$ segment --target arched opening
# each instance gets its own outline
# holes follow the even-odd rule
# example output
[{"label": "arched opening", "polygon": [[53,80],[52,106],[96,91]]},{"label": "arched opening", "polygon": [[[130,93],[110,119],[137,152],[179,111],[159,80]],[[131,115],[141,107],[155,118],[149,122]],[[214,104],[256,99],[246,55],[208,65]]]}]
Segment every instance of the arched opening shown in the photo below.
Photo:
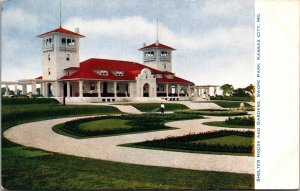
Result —
[{"label": "arched opening", "polygon": [[145,83],[143,87],[143,97],[149,97],[149,91],[150,87],[148,83]]},{"label": "arched opening", "polygon": [[48,92],[47,90],[48,94],[48,97],[53,97],[52,90],[52,84],[50,83],[47,84],[47,88]]}]

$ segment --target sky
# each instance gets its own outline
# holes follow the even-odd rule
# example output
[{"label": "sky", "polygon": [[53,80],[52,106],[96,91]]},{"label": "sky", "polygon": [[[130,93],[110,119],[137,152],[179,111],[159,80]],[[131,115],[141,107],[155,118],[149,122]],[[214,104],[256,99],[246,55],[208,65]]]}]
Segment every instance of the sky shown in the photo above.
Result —
[{"label": "sky", "polygon": [[[76,27],[80,27],[80,33],[87,37],[80,39],[80,61],[92,58],[99,58],[132,61],[143,63],[142,52],[137,50],[145,44],[153,44],[156,40],[156,18],[159,20],[158,34],[159,42],[177,49],[173,53],[173,71],[178,76],[189,80],[198,85],[222,85],[227,83],[232,84],[235,88],[245,87],[254,81],[254,0],[248,0],[137,0],[62,0],[62,27],[74,31]],[[37,35],[50,31],[59,27],[59,0],[8,0],[3,3],[2,22],[2,81],[13,81],[23,79],[31,79],[40,76],[42,72],[41,53],[41,39],[37,38]]]}]

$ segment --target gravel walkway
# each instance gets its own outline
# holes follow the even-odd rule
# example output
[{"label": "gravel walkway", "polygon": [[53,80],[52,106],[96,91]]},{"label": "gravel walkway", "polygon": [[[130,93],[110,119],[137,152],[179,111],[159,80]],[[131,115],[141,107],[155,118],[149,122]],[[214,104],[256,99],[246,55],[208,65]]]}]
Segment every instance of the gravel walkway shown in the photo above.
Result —
[{"label": "gravel walkway", "polygon": [[82,139],[77,139],[57,134],[52,131],[52,127],[57,124],[65,122],[76,118],[71,118],[64,118],[28,123],[13,127],[4,132],[4,136],[8,139],[22,145],[42,149],[48,151],[62,153],[71,155],[120,162],[145,165],[160,166],[176,168],[211,171],[217,171],[241,173],[254,174],[254,157],[243,156],[220,155],[163,151],[147,149],[141,149],[116,146],[121,144],[139,142],[156,138],[163,138],[167,136],[172,136],[223,129],[224,128],[202,125],[203,122],[224,120],[224,117],[213,117],[205,119],[189,120],[166,123],[168,126],[181,128],[174,130],[161,131],[105,137]]}]

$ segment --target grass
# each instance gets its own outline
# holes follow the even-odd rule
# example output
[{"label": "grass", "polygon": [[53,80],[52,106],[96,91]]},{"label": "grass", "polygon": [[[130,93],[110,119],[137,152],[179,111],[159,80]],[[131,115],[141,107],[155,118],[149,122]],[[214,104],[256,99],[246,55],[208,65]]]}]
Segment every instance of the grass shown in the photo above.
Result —
[{"label": "grass", "polygon": [[185,114],[195,114],[211,116],[235,116],[246,115],[248,114],[247,111],[228,110],[223,110],[211,109],[209,110],[186,110],[176,111],[176,113]]},{"label": "grass", "polygon": [[[254,175],[230,173],[201,171],[197,171],[180,169],[161,167],[146,166],[121,163],[70,156],[59,154],[51,153],[44,151],[22,147],[25,152],[13,152],[19,149],[18,147],[5,148],[5,154],[2,161],[2,181],[4,188],[12,190],[30,190],[34,189],[39,190],[54,189],[52,190],[64,189],[70,190],[74,189],[78,190],[107,189],[195,189],[254,189]],[[39,153],[35,156],[28,156],[27,152]]]},{"label": "grass", "polygon": [[230,125],[228,124],[224,121],[213,121],[211,122],[206,122],[202,123],[205,125],[214,126],[222,127],[233,128],[247,128],[251,129],[255,127],[255,126],[238,125]]},{"label": "grass", "polygon": [[84,138],[106,136],[111,136],[123,134],[136,133],[140,133],[152,131],[168,130],[177,129],[163,125],[167,122],[179,120],[194,119],[198,119],[203,118],[201,115],[195,114],[188,115],[184,114],[163,114],[165,115],[157,114],[142,114],[140,115],[131,115],[109,116],[102,116],[90,118],[80,119],[76,119],[65,123],[59,124],[53,127],[53,131],[57,133],[79,139]]},{"label": "grass", "polygon": [[254,97],[243,97],[227,96],[223,96],[223,98],[220,97],[222,96],[217,96],[213,97],[213,96],[209,98],[212,100],[222,100],[220,99],[231,101],[245,101],[249,102],[250,101],[254,101]]},{"label": "grass", "polygon": [[127,129],[132,127],[130,125],[126,125],[127,122],[129,122],[129,120],[117,119],[102,119],[104,120],[99,120],[87,122],[85,123],[81,123],[78,128],[80,129],[87,130],[92,130],[90,131],[99,130],[103,130],[120,129]]},{"label": "grass", "polygon": [[[129,104],[124,104],[126,105],[130,105],[143,112],[154,112],[155,110],[160,108],[160,103],[131,103]],[[172,103],[164,103],[165,107],[165,111],[173,111],[187,109],[189,108],[182,104]]]},{"label": "grass", "polygon": [[143,148],[163,150],[169,150],[181,152],[193,152],[213,154],[221,154],[232,155],[234,152],[234,155],[253,156],[253,151],[254,133],[250,131],[246,132],[236,131],[229,131],[221,130],[223,131],[205,132],[206,133],[191,134],[180,136],[174,136],[168,137],[161,139],[156,139],[142,142],[120,145],[122,146]]},{"label": "grass", "polygon": [[[235,145],[252,146],[253,144],[253,138],[246,137],[234,135],[231,135],[222,137],[208,139],[204,140],[201,140],[202,143],[211,144],[229,145]],[[199,141],[194,141],[197,142]]]},{"label": "grass", "polygon": [[[227,108],[239,108],[241,103],[241,101],[211,101],[214,103],[220,106],[220,107]],[[245,107],[252,107],[252,106],[245,102],[243,102]]]},{"label": "grass", "polygon": [[[46,190],[50,189],[55,190],[61,189],[70,190],[75,189],[79,190],[120,189],[254,189],[254,175],[218,172],[198,171],[159,167],[129,164],[78,157],[48,152],[38,149],[30,148],[19,145],[9,141],[2,136],[2,185],[5,189],[14,190]],[[104,114],[115,113],[121,113],[116,108],[93,106],[94,108],[86,106],[67,106],[61,107],[57,105],[41,104],[24,105],[16,104],[8,107],[2,107],[2,132],[7,129],[15,125],[30,122],[61,117]],[[62,108],[66,112],[59,112]],[[3,117],[5,114],[8,118]]]}]

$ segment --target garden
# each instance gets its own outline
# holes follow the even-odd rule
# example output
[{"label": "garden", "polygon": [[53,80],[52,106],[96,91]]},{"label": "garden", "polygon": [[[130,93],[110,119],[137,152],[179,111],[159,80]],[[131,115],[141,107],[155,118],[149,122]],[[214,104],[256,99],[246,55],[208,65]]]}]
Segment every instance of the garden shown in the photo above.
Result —
[{"label": "garden", "polygon": [[[159,111],[160,105],[162,103],[131,103],[127,104],[127,103],[121,105],[130,105],[143,112],[155,112]],[[185,105],[176,103],[164,103],[167,112],[168,111],[172,111],[188,109]]]},{"label": "garden", "polygon": [[163,139],[156,139],[143,142],[121,145],[126,146],[144,148],[157,149],[178,151],[185,152],[195,152],[215,154],[229,154],[240,155],[253,156],[254,132],[250,131],[232,131],[223,130],[219,131],[216,131],[185,135],[181,136],[167,137]]},{"label": "garden", "polygon": [[92,137],[99,136],[117,135],[121,134],[132,133],[144,132],[158,130],[169,130],[175,128],[168,127],[163,124],[167,122],[171,121],[193,119],[199,119],[204,117],[198,114],[186,115],[188,114],[168,114],[164,115],[156,114],[142,114],[140,115],[123,115],[115,116],[117,115],[109,116],[103,116],[72,120],[62,124],[59,124],[53,127],[53,130],[58,133],[76,138]]},{"label": "garden", "polygon": [[255,125],[255,121],[254,117],[250,116],[246,116],[248,117],[230,117],[224,121],[218,121],[204,122],[203,124],[211,126],[227,127],[230,128],[245,128],[254,129]]},{"label": "garden", "polygon": [[[49,152],[38,149],[31,148],[16,144],[4,138],[2,134],[2,186],[6,189],[17,190],[76,189],[98,189],[188,189],[253,189],[254,185],[254,175],[244,174],[188,170],[171,168],[129,164],[72,156]],[[24,123],[43,120],[65,117],[88,116],[95,115],[122,114],[118,109],[108,106],[87,106],[73,105],[61,106],[55,99],[40,99],[36,98],[28,99],[20,99],[2,100],[2,133],[8,128]],[[131,120],[121,119],[116,122],[120,127],[127,129],[126,125]],[[160,117],[162,121],[176,120],[175,116],[164,115]],[[103,124],[105,128],[111,128],[111,121],[104,119]],[[177,119],[182,118],[182,116],[177,115]]]}]

